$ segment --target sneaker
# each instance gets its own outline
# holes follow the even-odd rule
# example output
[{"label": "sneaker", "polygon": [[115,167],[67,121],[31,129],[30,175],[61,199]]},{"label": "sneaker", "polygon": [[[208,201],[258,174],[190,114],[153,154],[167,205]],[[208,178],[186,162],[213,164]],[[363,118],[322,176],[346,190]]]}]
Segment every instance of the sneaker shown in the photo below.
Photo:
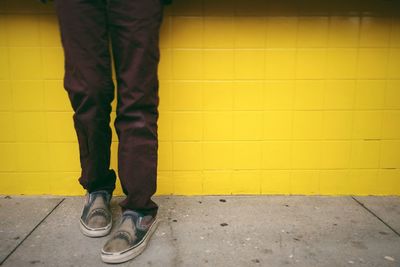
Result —
[{"label": "sneaker", "polygon": [[82,214],[80,220],[80,228],[82,233],[87,236],[92,237],[99,237],[107,235],[110,231],[112,226],[112,215],[110,209],[110,205],[111,195],[106,191],[102,190],[100,191],[95,191],[91,193],[87,192],[85,204],[82,210]]},{"label": "sneaker", "polygon": [[145,249],[150,238],[157,228],[159,221],[157,214],[154,218],[152,215],[144,215],[138,212],[131,210],[126,210],[122,215],[118,228],[113,234],[111,238],[106,242],[101,251],[101,257],[104,262],[109,263],[119,263],[127,261],[137,256]]}]

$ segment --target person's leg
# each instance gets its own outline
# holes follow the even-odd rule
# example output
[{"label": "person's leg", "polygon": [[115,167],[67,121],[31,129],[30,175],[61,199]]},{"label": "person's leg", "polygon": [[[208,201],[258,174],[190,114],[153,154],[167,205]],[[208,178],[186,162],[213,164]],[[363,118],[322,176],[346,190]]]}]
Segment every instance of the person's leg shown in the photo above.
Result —
[{"label": "person's leg", "polygon": [[114,85],[112,80],[111,63],[108,38],[106,0],[54,0],[56,13],[58,18],[65,61],[64,87],[68,94],[74,112],[73,120],[79,144],[80,160],[82,171],[78,181],[89,193],[94,191],[105,190],[111,194],[115,188],[116,175],[114,169],[109,169],[110,161],[111,129],[109,125],[110,121],[111,103],[114,98]]},{"label": "person's leg", "polygon": [[150,198],[156,191],[158,142],[157,126],[159,97],[158,92],[159,86],[157,72],[160,55],[159,50],[159,29],[162,22],[163,12],[162,0],[109,0],[109,26],[117,80],[117,116],[114,123],[119,140],[118,155],[118,172],[124,193],[128,196],[120,204],[122,210],[131,209],[147,214],[156,214],[159,206]]}]

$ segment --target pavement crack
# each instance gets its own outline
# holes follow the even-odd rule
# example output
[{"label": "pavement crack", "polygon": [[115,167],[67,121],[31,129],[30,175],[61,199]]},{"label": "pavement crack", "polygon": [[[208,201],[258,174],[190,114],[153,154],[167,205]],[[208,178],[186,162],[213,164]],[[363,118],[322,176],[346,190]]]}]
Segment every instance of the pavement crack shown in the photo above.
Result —
[{"label": "pavement crack", "polygon": [[355,201],[362,207],[370,213],[379,220],[390,229],[399,237],[400,237],[400,233],[397,231],[386,222],[382,219],[375,213],[370,209],[363,204],[363,203],[358,200],[353,196],[350,197]]},{"label": "pavement crack", "polygon": [[50,214],[52,214],[65,199],[66,198],[62,198],[48,213],[48,214],[41,219],[37,225],[35,225],[32,229],[13,249],[0,263],[0,265],[3,265],[10,256],[21,246],[28,237],[30,237],[33,232],[48,218]]}]

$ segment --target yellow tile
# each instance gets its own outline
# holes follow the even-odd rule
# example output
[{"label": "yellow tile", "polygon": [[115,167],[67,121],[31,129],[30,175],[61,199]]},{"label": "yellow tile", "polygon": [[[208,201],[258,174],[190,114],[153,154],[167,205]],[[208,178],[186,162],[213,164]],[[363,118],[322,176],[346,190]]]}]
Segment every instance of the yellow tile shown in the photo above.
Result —
[{"label": "yellow tile", "polygon": [[116,141],[112,141],[110,148],[111,158],[110,162],[111,168],[113,168],[117,173],[118,171],[118,144],[120,144]]},{"label": "yellow tile", "polygon": [[227,5],[232,5],[232,2],[234,2],[235,10],[235,14],[238,16],[264,16],[267,9],[267,1],[263,0],[254,0],[250,3],[238,0],[233,1],[227,2]]},{"label": "yellow tile", "polygon": [[359,48],[359,56],[357,73],[357,77],[361,79],[385,79],[387,75],[388,50],[389,49],[383,48]]},{"label": "yellow tile", "polygon": [[174,0],[174,4],[171,6],[172,10],[172,15],[183,16],[199,16],[203,14],[203,10],[202,5],[203,7],[203,1],[201,0],[193,0],[189,1],[183,0]]},{"label": "yellow tile", "polygon": [[159,111],[169,111],[173,109],[173,100],[175,99],[172,99],[172,82],[168,81],[160,81],[159,90],[159,108],[158,106]]},{"label": "yellow tile", "polygon": [[[50,184],[52,177],[48,173],[42,172],[19,172],[11,179],[15,179],[8,184],[10,188],[14,193],[18,195],[23,194],[38,195],[47,194],[52,191],[50,191]],[[35,183],[31,183],[32,180]]]},{"label": "yellow tile", "polygon": [[350,162],[350,168],[379,168],[379,150],[380,142],[373,140],[368,141],[360,140],[353,140],[352,143]]},{"label": "yellow tile", "polygon": [[384,47],[388,46],[389,42],[390,34],[391,22],[391,18],[379,17],[371,17],[365,16],[361,18],[360,39],[360,43],[359,41],[360,46],[365,47]]},{"label": "yellow tile", "polygon": [[30,111],[39,111],[43,110],[44,106],[44,96],[43,81],[29,81],[24,80],[24,81],[12,81],[12,87],[14,110],[23,111],[21,110]]},{"label": "yellow tile", "polygon": [[354,105],[354,101],[356,81],[354,80],[327,80],[325,86],[324,109],[330,109],[334,110],[345,109],[352,109]]},{"label": "yellow tile", "polygon": [[[14,146],[16,157],[16,171],[20,172],[21,171],[47,171],[48,169],[49,159],[54,159],[57,155],[52,154],[51,151],[48,152],[46,143],[16,143],[15,148]],[[65,161],[64,164],[70,161]],[[48,156],[51,155],[51,157]]]},{"label": "yellow tile", "polygon": [[117,116],[116,112],[115,111],[111,111],[110,116],[110,125],[109,123],[111,130],[111,141],[113,142],[117,142],[118,140],[117,131],[115,130],[114,123]]},{"label": "yellow tile", "polygon": [[231,110],[233,106],[233,82],[221,82],[205,81],[203,90],[204,92],[203,96],[204,98],[204,102],[203,104],[204,110]]},{"label": "yellow tile", "polygon": [[8,48],[6,47],[0,47],[0,79],[9,79],[10,77],[10,73],[9,56]]},{"label": "yellow tile", "polygon": [[234,43],[235,37],[234,30],[233,17],[204,17],[204,48],[234,48]]},{"label": "yellow tile", "polygon": [[160,141],[165,141],[172,140],[172,129],[173,113],[171,112],[160,112],[158,122],[158,137]]},{"label": "yellow tile", "polygon": [[20,80],[21,79],[32,80],[43,79],[42,73],[41,62],[41,49],[37,47],[10,47],[9,49],[10,55],[9,53],[10,66],[11,78]]},{"label": "yellow tile", "polygon": [[172,84],[171,94],[172,96],[172,110],[183,111],[181,110],[189,111],[202,110],[203,100],[203,86],[201,82],[193,81],[173,81]]},{"label": "yellow tile", "polygon": [[39,15],[33,14],[8,14],[6,17],[6,28],[8,40],[8,45],[13,46],[40,46],[39,21]]},{"label": "yellow tile", "polygon": [[[67,112],[46,112],[46,119],[47,137],[49,142],[73,142],[77,141],[77,137],[71,113]],[[54,127],[55,124],[58,127]]]},{"label": "yellow tile", "polygon": [[265,75],[265,64],[264,55],[265,55],[263,50],[237,50],[235,54],[235,79],[264,79]]},{"label": "yellow tile", "polygon": [[[2,171],[3,172],[12,172],[16,171],[17,165],[16,166],[17,160],[16,162],[17,157],[17,153],[16,147],[17,149],[17,144],[15,143],[10,143],[0,142],[0,149],[2,152],[0,156],[0,175]],[[3,181],[0,178],[0,182]]]},{"label": "yellow tile", "polygon": [[292,135],[294,139],[321,139],[322,137],[323,111],[294,111],[293,116],[293,135]]},{"label": "yellow tile", "polygon": [[263,95],[264,83],[260,81],[239,81],[233,83],[233,93],[234,97],[233,108],[235,110],[263,110]]},{"label": "yellow tile", "polygon": [[160,60],[158,70],[158,76],[160,80],[172,79],[172,53],[171,49],[160,48]]},{"label": "yellow tile", "polygon": [[291,194],[311,194],[309,195],[319,194],[319,171],[317,170],[292,170],[291,177]]},{"label": "yellow tile", "polygon": [[239,16],[234,18],[235,38],[235,47],[240,48],[265,48],[266,32],[266,22],[265,17],[253,16],[255,17],[245,17]]},{"label": "yellow tile", "polygon": [[172,21],[173,17],[171,16],[165,16],[165,13],[164,16],[162,24],[160,30],[160,42],[159,44],[160,48],[171,48],[172,46],[172,30],[171,32],[172,26]]},{"label": "yellow tile", "polygon": [[289,170],[265,170],[261,172],[261,194],[286,194],[290,192],[290,187],[291,171]]},{"label": "yellow tile", "polygon": [[330,47],[358,47],[358,39],[360,23],[360,18],[357,16],[331,16],[330,19],[328,43]]},{"label": "yellow tile", "polygon": [[327,45],[328,29],[329,21],[328,17],[322,16],[306,16],[298,18],[298,34],[297,47],[324,47]]},{"label": "yellow tile", "polygon": [[291,169],[291,141],[267,141],[262,143],[262,169]]},{"label": "yellow tile", "polygon": [[384,105],[385,89],[386,85],[384,80],[358,80],[357,82],[355,96],[355,109],[382,109]]},{"label": "yellow tile", "polygon": [[266,18],[267,30],[266,47],[271,48],[279,48],[296,47],[297,33],[298,17],[290,17],[270,16]]},{"label": "yellow tile", "polygon": [[295,92],[295,84],[294,80],[290,81],[280,80],[276,81],[266,81],[265,87],[264,98],[264,105],[265,109],[282,110],[288,110],[293,108]]},{"label": "yellow tile", "polygon": [[174,193],[174,185],[173,172],[165,171],[159,171],[157,177],[157,187],[155,195],[170,195]]},{"label": "yellow tile", "polygon": [[116,193],[112,195],[119,196],[124,196],[125,194],[123,192],[121,184],[119,179],[117,179],[116,184],[115,190],[113,191]]},{"label": "yellow tile", "polygon": [[265,111],[263,114],[264,119],[263,126],[263,139],[292,139],[292,128],[293,118],[292,111]]},{"label": "yellow tile", "polygon": [[400,109],[400,80],[387,80],[387,86],[385,92],[385,103],[384,107],[387,109]]},{"label": "yellow tile", "polygon": [[400,183],[400,169],[381,169],[379,170],[378,171],[378,178],[379,183],[376,187],[375,189],[379,194],[384,195],[399,195]]},{"label": "yellow tile", "polygon": [[203,176],[204,176],[203,185],[203,192],[206,194],[211,194],[209,195],[218,194],[216,195],[223,194],[231,194],[232,190],[231,189],[232,183],[231,179],[232,171],[204,171]]},{"label": "yellow tile", "polygon": [[172,66],[173,72],[173,79],[203,79],[203,52],[200,50],[173,50],[173,62]]},{"label": "yellow tile", "polygon": [[233,136],[235,140],[262,140],[263,122],[263,115],[261,111],[238,111],[233,113]]},{"label": "yellow tile", "polygon": [[392,48],[389,50],[388,69],[388,78],[393,79],[400,79],[400,48]]},{"label": "yellow tile", "polygon": [[81,196],[85,194],[85,190],[80,184],[77,179],[80,177],[80,172],[53,172],[48,174],[50,178],[50,182],[49,184],[50,188],[50,192],[55,195],[65,195],[67,191],[69,195],[77,195]]},{"label": "yellow tile", "polygon": [[17,112],[14,114],[15,122],[16,140],[19,142],[29,142],[33,141],[42,142],[46,141],[46,135],[45,112]]},{"label": "yellow tile", "polygon": [[296,78],[301,79],[322,79],[326,77],[326,63],[327,65],[326,57],[326,49],[322,48],[317,48],[313,49],[298,49],[296,69]]},{"label": "yellow tile", "polygon": [[202,114],[197,112],[174,112],[173,115],[173,139],[180,141],[188,141],[201,140],[203,135],[203,123]]},{"label": "yellow tile", "polygon": [[5,12],[10,13],[38,13],[40,10],[40,6],[44,4],[37,2],[32,2],[30,1],[24,2],[24,5],[19,4],[22,2],[16,2],[12,0],[4,0],[6,1],[2,1],[2,7],[4,11],[1,12],[7,11]]},{"label": "yellow tile", "polygon": [[233,136],[233,114],[230,112],[204,112],[204,140],[222,140],[220,141],[228,140],[232,140]]},{"label": "yellow tile", "polygon": [[311,16],[320,15],[318,16],[326,15],[330,14],[331,9],[330,11],[331,6],[328,4],[331,2],[327,2],[316,0],[301,0],[297,5],[298,14],[302,16]]},{"label": "yellow tile", "polygon": [[232,172],[231,182],[232,180],[232,194],[260,194],[261,190],[261,171],[257,170],[236,170]]},{"label": "yellow tile", "polygon": [[0,80],[0,111],[11,111],[15,105],[14,104],[12,101],[10,101],[12,98],[12,91],[11,82],[8,80]]},{"label": "yellow tile", "polygon": [[320,194],[333,195],[345,195],[352,194],[347,185],[349,171],[347,170],[341,170],[338,169],[334,170],[320,170],[319,179]]},{"label": "yellow tile", "polygon": [[166,141],[161,141],[159,142],[158,155],[158,170],[163,171],[167,171],[172,170],[173,164],[173,160],[172,162],[173,155],[172,142]]},{"label": "yellow tile", "polygon": [[351,141],[325,141],[320,145],[322,145],[321,164],[321,168],[326,169],[345,169],[349,167],[350,160],[351,146]]},{"label": "yellow tile", "polygon": [[233,147],[231,142],[203,142],[204,165],[204,169],[209,170],[214,170],[231,169],[233,166],[233,156],[232,158],[233,151]]},{"label": "yellow tile", "polygon": [[0,142],[14,142],[16,137],[15,134],[14,116],[12,112],[0,112],[0,123],[1,127],[0,136]]},{"label": "yellow tile", "polygon": [[[1,14],[0,17],[0,46],[6,46],[8,42],[7,32],[6,27],[6,23],[8,15],[6,14]],[[1,9],[1,5],[0,7]]]},{"label": "yellow tile", "polygon": [[240,142],[233,142],[233,164],[234,169],[261,169],[261,162],[262,150],[259,142],[244,141]]},{"label": "yellow tile", "polygon": [[173,142],[173,170],[200,170],[203,168],[202,155],[202,144],[199,142]]},{"label": "yellow tile", "polygon": [[400,111],[396,111],[395,110],[391,111],[383,111],[382,132],[382,138],[385,139],[400,139]]},{"label": "yellow tile", "polygon": [[44,83],[44,102],[45,108],[46,110],[57,111],[64,111],[73,112],[73,110],[72,106],[68,97],[68,93],[66,91],[63,86],[63,81],[61,80],[45,80]]},{"label": "yellow tile", "polygon": [[370,170],[364,169],[352,169],[354,170],[349,170],[349,172],[347,184],[348,187],[350,192],[353,192],[353,194],[360,195],[368,195],[376,193],[374,192],[376,187],[379,183],[378,179],[378,170],[376,169],[368,169]]},{"label": "yellow tile", "polygon": [[297,80],[296,83],[295,92],[294,109],[299,110],[314,110],[323,108],[323,104],[325,89],[325,82],[322,80]]},{"label": "yellow tile", "polygon": [[400,18],[398,17],[392,17],[392,25],[390,42],[390,46],[393,47],[400,47]]},{"label": "yellow tile", "polygon": [[174,185],[174,195],[199,195],[203,193],[203,177],[202,172],[198,171],[185,171],[181,172],[175,172],[173,173]]},{"label": "yellow tile", "polygon": [[317,169],[321,168],[321,156],[322,150],[320,141],[293,141],[292,146],[292,167],[295,169]]},{"label": "yellow tile", "polygon": [[79,145],[77,142],[71,143],[58,143],[52,142],[54,143],[48,143],[49,158],[48,159],[48,167],[50,171],[80,171],[80,164]]},{"label": "yellow tile", "polygon": [[203,47],[203,37],[204,39],[203,30],[203,21],[202,17],[188,17],[172,16],[172,41],[173,47],[178,48],[199,48]]},{"label": "yellow tile", "polygon": [[296,49],[269,49],[265,51],[265,71],[266,71],[265,75],[266,79],[294,79],[296,71]]},{"label": "yellow tile", "polygon": [[355,111],[354,114],[353,130],[352,137],[355,139],[381,139],[382,123],[382,119],[383,115],[382,111]]},{"label": "yellow tile", "polygon": [[353,112],[349,111],[324,111],[323,116],[323,139],[350,139],[352,134],[353,116]]},{"label": "yellow tile", "polygon": [[382,140],[381,143],[380,165],[379,167],[382,168],[400,168],[400,140]]},{"label": "yellow tile", "polygon": [[235,13],[235,5],[232,4],[232,1],[224,0],[214,1],[216,0],[204,0],[204,10],[205,16],[217,16],[221,17],[226,16],[233,16]]},{"label": "yellow tile", "polygon": [[233,79],[234,75],[234,54],[233,50],[204,50],[204,78],[211,80],[224,80]]},{"label": "yellow tile", "polygon": [[349,48],[331,48],[327,50],[328,55],[327,56],[327,77],[333,79],[352,79],[356,78],[356,74],[357,54],[358,53],[357,49]]},{"label": "yellow tile", "polygon": [[44,47],[46,48],[42,48],[43,66],[43,77],[46,79],[63,79],[64,75],[64,55],[62,49],[63,48],[58,47],[52,48],[54,47]]},{"label": "yellow tile", "polygon": [[59,27],[59,23],[56,15],[54,14],[40,14],[39,17],[40,40],[40,44],[43,46],[60,46],[62,45],[61,41],[61,37]]}]

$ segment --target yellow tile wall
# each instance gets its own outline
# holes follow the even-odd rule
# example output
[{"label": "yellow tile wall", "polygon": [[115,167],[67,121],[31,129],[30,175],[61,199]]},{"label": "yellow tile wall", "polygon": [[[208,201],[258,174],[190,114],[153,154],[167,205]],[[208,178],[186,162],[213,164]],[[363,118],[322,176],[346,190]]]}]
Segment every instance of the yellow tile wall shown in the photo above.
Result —
[{"label": "yellow tile wall", "polygon": [[[159,147],[158,182],[157,194],[251,194],[400,195],[400,7],[398,1],[364,0],[321,1],[305,0],[190,0],[175,0],[174,4],[165,9],[165,17],[161,32]],[[0,194],[80,194],[84,192],[77,180],[80,173],[78,145],[72,119],[73,111],[63,87],[63,54],[53,4],[44,5],[32,0],[2,0],[0,7]],[[113,134],[111,167],[117,171],[117,136],[113,127]],[[110,119],[115,120],[116,98]],[[116,194],[122,194],[119,183]]]}]

